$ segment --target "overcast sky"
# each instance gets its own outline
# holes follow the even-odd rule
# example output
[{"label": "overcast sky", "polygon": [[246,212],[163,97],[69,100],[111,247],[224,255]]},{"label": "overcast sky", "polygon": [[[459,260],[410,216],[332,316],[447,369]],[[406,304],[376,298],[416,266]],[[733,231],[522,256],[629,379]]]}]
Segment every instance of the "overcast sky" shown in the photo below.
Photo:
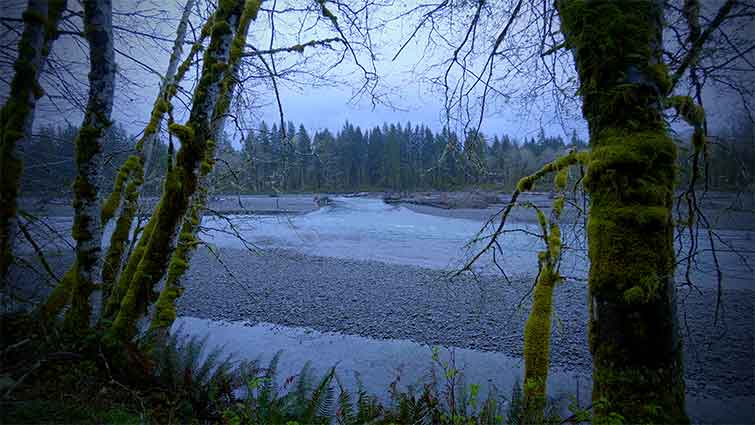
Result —
[{"label": "overcast sky", "polygon": [[[310,76],[296,77],[302,84],[279,81],[285,119],[304,124],[309,131],[327,128],[337,132],[346,120],[363,128],[370,128],[386,122],[425,124],[437,131],[445,124],[443,93],[430,79],[442,75],[441,69],[431,67],[452,55],[452,48],[442,49],[442,42],[428,52],[426,33],[421,33],[407,45],[397,60],[390,60],[414,29],[418,21],[411,17],[380,26],[386,19],[409,9],[415,2],[398,1],[392,6],[373,11],[375,29],[369,35],[379,80],[375,90],[388,105],[371,103],[368,95],[354,100],[353,95],[364,82],[362,72],[349,55],[329,75],[331,85]],[[157,34],[162,40],[144,39],[116,28],[116,47],[121,53],[116,55],[120,70],[113,118],[133,133],[140,132],[147,120],[160,80],[137,61],[161,72],[166,68],[175,28],[184,0],[115,0],[115,25]],[[490,96],[481,130],[487,134],[508,134],[519,138],[535,136],[542,126],[548,135],[562,135],[568,139],[573,129],[586,138],[586,130],[575,101],[557,113],[552,96],[546,94],[524,101],[520,95],[534,76],[524,73],[497,81],[499,74],[494,75],[493,83],[503,92],[516,94],[507,100],[504,96]],[[59,97],[43,103],[37,115],[37,124],[70,122],[78,126],[81,117],[75,111],[76,103],[82,101],[86,92],[86,42],[71,36],[62,36],[54,48],[54,61],[70,63],[74,70],[69,76],[49,76],[43,82],[49,93],[58,93]],[[243,132],[254,128],[260,119],[276,123],[279,119],[270,81],[252,80],[244,84],[246,97],[254,103],[243,110]],[[338,35],[324,22],[317,23],[316,29],[298,30],[313,23],[318,16],[300,15],[276,19],[276,36],[273,47],[285,47],[300,42]],[[709,89],[704,93],[710,126],[713,130],[729,125],[730,118],[741,113],[741,100],[729,93]],[[316,75],[337,61],[338,55],[323,49],[305,55],[307,63],[299,67],[293,65],[303,58],[297,55],[276,56],[280,69],[288,66]],[[270,24],[264,14],[253,25],[248,40],[261,48],[269,48]],[[459,13],[446,27],[449,39],[462,34],[453,34],[455,26],[468,21],[469,16]],[[24,2],[17,0],[2,10],[3,16],[17,16]],[[368,52],[355,46],[360,63],[370,68]],[[61,78],[75,89],[70,92],[53,88]],[[496,17],[489,17],[489,30],[491,38],[498,32]],[[574,74],[570,63],[561,63],[563,79]],[[347,30],[348,38],[357,42],[366,40]],[[2,42],[8,46],[13,34],[4,33]],[[504,64],[495,68],[497,74],[507,72]],[[473,69],[480,69],[482,62],[472,60]],[[502,8],[500,19],[506,19],[508,11]],[[287,7],[284,1],[278,1],[277,9]],[[181,104],[175,101],[180,118]],[[135,16],[129,14],[137,10],[141,13]],[[272,7],[272,2],[266,2],[265,7]],[[474,109],[474,122],[479,109]],[[199,23],[196,17],[193,23],[198,27]],[[513,37],[512,42],[522,42]]]}]

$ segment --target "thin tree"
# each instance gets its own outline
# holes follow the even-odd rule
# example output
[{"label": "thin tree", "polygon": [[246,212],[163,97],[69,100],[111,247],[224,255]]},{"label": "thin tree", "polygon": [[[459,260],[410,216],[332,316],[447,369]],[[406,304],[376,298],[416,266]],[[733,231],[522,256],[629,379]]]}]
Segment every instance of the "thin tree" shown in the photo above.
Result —
[{"label": "thin tree", "polygon": [[18,47],[18,55],[15,61],[13,78],[10,85],[10,93],[0,112],[0,289],[6,290],[8,272],[13,259],[13,242],[16,234],[17,200],[22,169],[22,162],[18,157],[17,146],[30,137],[37,99],[43,94],[39,83],[39,79],[53,43],[58,36],[57,26],[67,2],[63,0],[29,0],[23,16],[24,28]]},{"label": "thin tree", "polygon": [[233,41],[240,28],[248,28],[243,20],[255,17],[260,5],[258,1],[248,0],[245,5],[242,1],[221,2],[215,14],[210,44],[204,56],[200,81],[195,91],[190,115],[186,125],[170,124],[170,131],[180,139],[181,147],[177,154],[175,163],[168,169],[161,199],[148,223],[136,248],[129,259],[114,290],[121,294],[118,311],[111,328],[110,336],[117,340],[128,341],[137,333],[136,320],[145,313],[154,286],[166,271],[169,258],[175,248],[176,234],[198,187],[200,168],[213,167],[206,160],[208,151],[213,152],[215,143],[211,138],[214,134],[213,117],[225,112],[229,104],[227,88],[222,84],[226,69],[234,67],[230,61],[232,50],[240,48]]},{"label": "thin tree", "polygon": [[100,218],[99,187],[99,175],[102,165],[102,146],[103,140],[111,124],[110,117],[112,111],[115,86],[115,64],[112,28],[112,0],[85,0],[84,5],[84,24],[90,52],[89,97],[83,122],[75,143],[75,159],[77,174],[74,183],[74,224],[72,233],[76,243],[75,273],[71,293],[71,306],[66,315],[66,321],[70,329],[88,329],[91,313],[90,296],[99,277],[99,270],[102,233]]}]

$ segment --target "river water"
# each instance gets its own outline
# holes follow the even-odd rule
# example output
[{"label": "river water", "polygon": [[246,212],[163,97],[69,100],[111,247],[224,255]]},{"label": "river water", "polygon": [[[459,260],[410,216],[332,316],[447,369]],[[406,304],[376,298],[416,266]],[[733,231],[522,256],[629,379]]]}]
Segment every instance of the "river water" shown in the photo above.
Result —
[{"label": "river water", "polygon": [[[243,248],[245,243],[231,233],[235,231],[256,246],[294,249],[305,254],[349,259],[368,260],[438,269],[455,270],[480,249],[481,243],[469,244],[483,226],[483,221],[417,213],[406,207],[386,204],[381,199],[336,197],[331,205],[307,214],[296,216],[234,216],[230,222],[224,219],[207,217],[202,224],[210,228],[202,238],[206,241],[221,247]],[[749,266],[755,263],[755,232],[743,230],[717,230],[714,239],[717,246],[717,260],[722,271],[722,286],[728,289],[752,289],[752,271]],[[540,232],[535,224],[524,222],[514,222],[506,225],[507,232],[500,241],[502,252],[496,255],[496,261],[507,274],[534,276],[537,270],[537,251],[543,249],[543,243],[532,234]],[[571,277],[585,278],[589,266],[582,223],[562,224],[564,253],[561,263],[561,273]],[[698,251],[689,277],[696,286],[715,287],[718,283],[714,259],[709,248],[710,240],[705,232],[699,232],[698,237]],[[483,273],[500,273],[490,254],[475,264],[475,271]],[[685,258],[690,239],[685,233],[678,241],[679,258]],[[684,262],[677,267],[677,282],[685,282],[686,267]],[[481,234],[488,235],[493,230],[489,227]]]}]

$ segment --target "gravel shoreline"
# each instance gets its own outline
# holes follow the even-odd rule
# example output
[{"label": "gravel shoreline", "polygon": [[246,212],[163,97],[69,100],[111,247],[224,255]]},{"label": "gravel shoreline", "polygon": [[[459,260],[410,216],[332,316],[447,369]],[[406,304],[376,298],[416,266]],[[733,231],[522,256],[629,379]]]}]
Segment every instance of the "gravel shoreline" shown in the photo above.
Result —
[{"label": "gravel shoreline", "polygon": [[[259,255],[236,249],[219,249],[217,258],[205,249],[200,249],[193,258],[186,290],[178,303],[178,314],[216,320],[267,322],[290,326],[304,326],[327,332],[332,331],[375,338],[413,340],[417,342],[500,352],[513,356],[522,356],[522,332],[529,307],[529,301],[520,302],[528,290],[526,282],[509,285],[494,276],[482,276],[475,280],[465,276],[449,282],[442,271],[376,262],[309,256],[291,250],[269,249]],[[725,398],[753,395],[753,292],[749,290],[727,290],[723,296],[724,320],[714,326],[715,290],[703,289],[701,293],[689,290],[679,291],[680,324],[685,338],[686,375],[688,392],[702,397]],[[566,371],[589,374],[591,365],[586,336],[587,300],[585,283],[568,282],[557,287],[554,302],[555,314],[551,359],[552,365]]]},{"label": "gravel shoreline", "polygon": [[[405,339],[428,345],[440,345],[499,352],[515,357],[522,356],[522,332],[529,307],[526,295],[531,279],[509,285],[497,276],[460,277],[450,282],[443,271],[410,266],[306,255],[292,250],[268,249],[256,255],[244,250],[228,248],[216,249],[217,257],[201,247],[193,257],[186,281],[186,289],[178,302],[178,315],[212,320],[262,322],[382,339]],[[718,399],[753,396],[753,291],[749,289],[724,290],[722,301],[723,320],[714,325],[715,289],[700,288],[701,292],[685,289],[678,291],[680,325],[685,341],[685,373],[688,394],[703,398]],[[556,287],[554,305],[555,315],[551,354],[551,366],[566,372],[589,376],[591,363],[587,342],[587,292],[585,283],[568,282]],[[37,274],[15,268],[11,277],[25,298],[42,300],[50,289]],[[64,254],[47,258],[57,273],[65,272],[73,256]]]}]

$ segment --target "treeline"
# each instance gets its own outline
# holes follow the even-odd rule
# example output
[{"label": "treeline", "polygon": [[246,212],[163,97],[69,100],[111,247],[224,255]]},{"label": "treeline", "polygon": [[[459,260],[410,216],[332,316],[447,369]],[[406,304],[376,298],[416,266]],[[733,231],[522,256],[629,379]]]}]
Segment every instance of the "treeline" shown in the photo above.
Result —
[{"label": "treeline", "polygon": [[[347,123],[335,134],[326,129],[311,134],[303,126],[288,122],[285,133],[276,125],[263,122],[236,147],[227,138],[219,143],[216,166],[211,177],[211,189],[217,193],[273,193],[277,192],[386,190],[397,191],[456,189],[471,186],[511,190],[517,181],[570,149],[586,149],[586,143],[574,135],[566,142],[560,137],[549,137],[541,130],[537,136],[520,140],[509,136],[468,135],[463,141],[447,130],[435,132],[423,125],[384,124],[366,131]],[[73,159],[73,142],[77,127],[42,127],[22,151],[25,166],[22,191],[27,194],[59,196],[68,193],[75,174]],[[709,145],[708,186],[716,190],[751,190],[755,168],[755,148],[746,139],[752,136],[752,128],[734,130]],[[112,126],[105,148],[105,163],[102,175],[104,188],[111,187],[118,166],[133,152],[135,140],[121,125]],[[167,145],[160,143],[155,154],[154,169],[148,172],[144,191],[149,194],[158,194],[167,159]],[[678,157],[683,181],[687,181],[690,163],[684,140]]]},{"label": "treeline", "polygon": [[[23,162],[23,175],[21,181],[21,193],[26,195],[58,197],[70,195],[72,183],[76,175],[74,147],[74,141],[79,130],[77,126],[68,125],[64,127],[47,126],[38,129],[30,140],[30,143],[19,146],[19,152]],[[103,145],[103,169],[100,175],[102,189],[106,191],[112,189],[117,170],[135,150],[136,137],[130,135],[122,125],[116,123],[108,129],[106,141]],[[147,178],[144,185],[145,193],[154,194],[159,193],[167,162],[167,144],[159,143],[155,146],[153,168],[147,171]]]},{"label": "treeline", "polygon": [[302,126],[289,122],[284,132],[274,123],[271,127],[263,121],[257,130],[249,134],[242,142],[241,149],[236,151],[227,141],[221,146],[214,184],[216,191],[225,192],[258,193],[308,191],[343,191],[376,190],[406,191],[426,189],[440,189],[445,190],[475,185],[494,185],[500,188],[511,188],[519,178],[532,172],[571,148],[582,149],[587,145],[574,135],[568,143],[560,137],[547,137],[541,129],[538,137],[520,140],[507,136],[468,135],[463,141],[447,130],[435,132],[423,125],[399,124],[387,124],[367,130],[345,123],[341,130],[335,134],[326,129],[311,134]]}]

